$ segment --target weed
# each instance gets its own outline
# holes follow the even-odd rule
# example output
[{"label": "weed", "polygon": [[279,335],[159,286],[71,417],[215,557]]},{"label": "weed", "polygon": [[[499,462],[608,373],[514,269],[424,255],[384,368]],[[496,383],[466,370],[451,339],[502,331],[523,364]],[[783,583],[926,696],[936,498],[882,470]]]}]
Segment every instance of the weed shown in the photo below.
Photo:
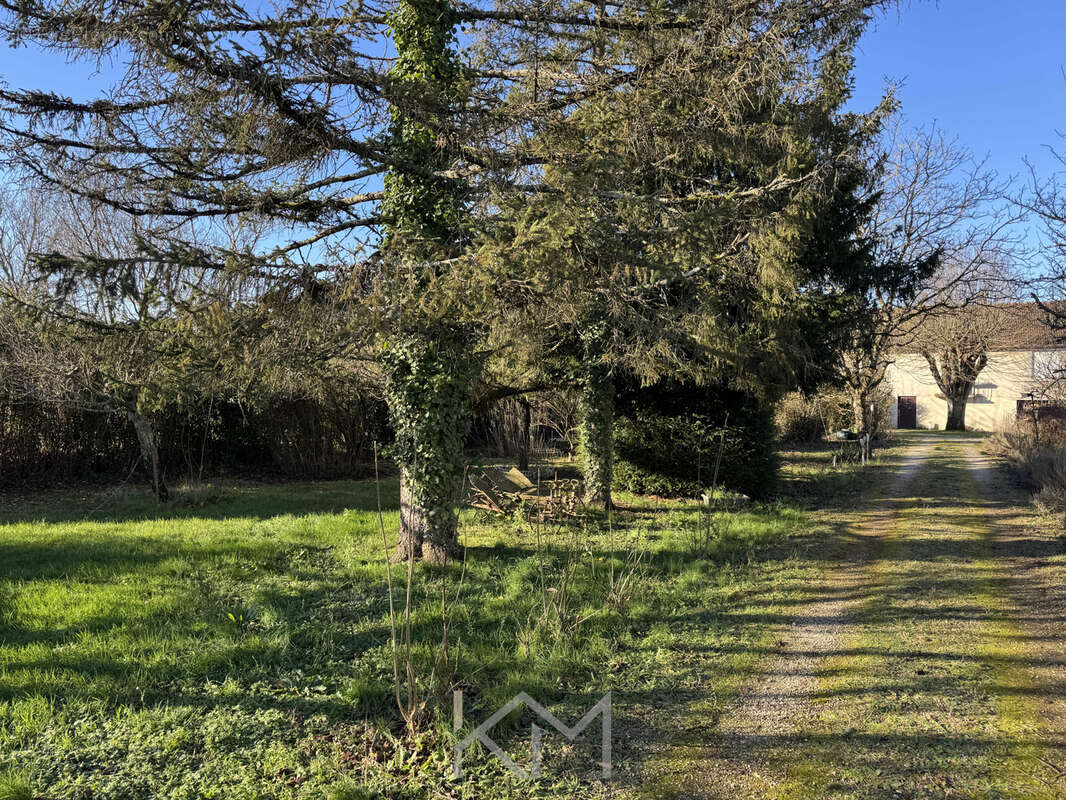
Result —
[{"label": "weed", "polygon": [[20,773],[12,771],[0,772],[0,800],[32,800],[33,796],[32,790],[24,775]]}]

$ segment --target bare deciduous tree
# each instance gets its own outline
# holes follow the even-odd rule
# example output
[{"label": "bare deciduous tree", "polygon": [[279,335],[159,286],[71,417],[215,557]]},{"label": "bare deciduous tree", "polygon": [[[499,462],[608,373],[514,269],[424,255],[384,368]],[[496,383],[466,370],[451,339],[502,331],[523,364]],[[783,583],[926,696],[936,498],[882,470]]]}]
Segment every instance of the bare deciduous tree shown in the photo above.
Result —
[{"label": "bare deciduous tree", "polygon": [[[1059,340],[1066,338],[1066,303],[1061,302],[1066,298],[1066,187],[1062,184],[1066,175],[1066,153],[1051,148],[1051,154],[1057,168],[1048,176],[1042,176],[1031,161],[1026,161],[1029,171],[1029,186],[1014,200],[1023,211],[1032,213],[1042,225],[1043,239],[1038,250],[1041,261],[1042,274],[1032,282],[1030,296],[1038,304],[1044,315],[1044,322],[1052,329]],[[1058,375],[1051,383],[1060,383],[1064,376]]]},{"label": "bare deciduous tree", "polygon": [[975,304],[992,293],[1001,298],[1011,293],[1012,278],[1003,265],[1011,262],[1013,246],[1012,227],[1023,215],[1005,199],[1010,185],[965,147],[936,127],[906,131],[897,125],[886,137],[886,145],[878,160],[874,185],[877,201],[866,236],[872,241],[884,278],[865,296],[861,324],[855,326],[841,359],[841,371],[852,402],[855,427],[860,430],[871,429],[870,400],[885,378],[886,371],[901,346],[911,344],[918,329],[935,315]]},{"label": "bare deciduous tree", "polygon": [[966,408],[978,377],[988,363],[989,354],[1001,332],[1005,321],[1006,309],[994,301],[1000,298],[988,295],[986,302],[976,302],[973,297],[967,296],[964,303],[926,316],[914,336],[914,344],[927,363],[933,378],[948,404],[948,413],[944,430],[966,431]]},{"label": "bare deciduous tree", "polygon": [[[171,269],[169,265],[136,256],[134,241],[139,233],[135,219],[69,193],[35,187],[9,188],[10,201],[0,222],[0,245],[3,249],[4,269],[0,287],[0,372],[7,401],[58,405],[125,417],[134,429],[154,493],[161,502],[168,499],[153,416],[169,403],[208,394],[220,374],[224,350],[217,329],[237,322],[225,313],[192,316],[223,294],[205,275]],[[48,262],[93,252],[124,265],[120,272],[109,270],[106,276],[94,274],[90,268],[57,279]],[[201,305],[193,310],[182,301],[194,289]]]}]

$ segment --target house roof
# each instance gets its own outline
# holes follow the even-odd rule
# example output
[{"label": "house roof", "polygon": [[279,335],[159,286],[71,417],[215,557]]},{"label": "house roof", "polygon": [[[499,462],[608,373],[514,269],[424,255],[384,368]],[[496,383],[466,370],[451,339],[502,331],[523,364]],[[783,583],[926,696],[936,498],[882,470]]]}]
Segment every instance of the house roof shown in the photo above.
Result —
[{"label": "house roof", "polygon": [[[966,312],[976,314],[994,314],[996,328],[989,346],[989,351],[1048,350],[1066,350],[1066,301],[1053,301],[1044,303],[1047,308],[1063,316],[1058,320],[1035,302],[971,306]],[[917,352],[917,347],[912,343],[901,348],[902,352]]]},{"label": "house roof", "polygon": [[[1062,314],[1063,318],[1058,320],[1034,302],[1002,304],[984,308],[986,312],[996,313],[1000,327],[993,339],[991,350],[1021,350],[1066,349],[1066,302],[1050,302],[1043,304],[1056,312]],[[1051,327],[1054,322],[1058,327]]]}]

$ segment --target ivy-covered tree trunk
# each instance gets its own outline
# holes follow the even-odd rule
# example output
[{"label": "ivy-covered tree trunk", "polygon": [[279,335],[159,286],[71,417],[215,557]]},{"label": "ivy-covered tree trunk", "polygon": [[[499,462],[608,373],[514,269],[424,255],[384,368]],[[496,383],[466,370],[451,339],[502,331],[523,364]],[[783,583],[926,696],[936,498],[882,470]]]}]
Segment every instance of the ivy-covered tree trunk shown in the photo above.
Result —
[{"label": "ivy-covered tree trunk", "polygon": [[154,429],[149,420],[136,411],[127,411],[126,414],[136,433],[142,457],[151,480],[153,493],[159,502],[163,503],[168,501],[169,493],[163,477],[156,436]]},{"label": "ivy-covered tree trunk", "polygon": [[604,315],[587,322],[583,331],[582,374],[580,397],[580,443],[584,458],[585,498],[589,503],[606,509],[612,507],[611,490],[613,479],[615,399],[615,388],[610,365],[607,359],[609,336],[609,325]]},{"label": "ivy-covered tree trunk", "polygon": [[467,428],[467,400],[472,372],[464,341],[412,335],[398,340],[388,346],[382,359],[386,367],[386,393],[396,433],[395,454],[401,468],[401,525],[398,560],[412,558],[440,563],[460,556],[457,532],[457,507],[461,498],[463,441]]},{"label": "ivy-covered tree trunk", "polygon": [[386,177],[382,212],[387,225],[382,250],[390,274],[389,295],[395,330],[383,339],[382,358],[390,416],[396,435],[395,455],[401,471],[401,530],[397,557],[442,561],[458,556],[457,509],[462,489],[462,448],[466,427],[469,388],[476,368],[468,329],[427,300],[443,263],[461,253],[464,237],[466,183],[444,175],[456,160],[447,136],[442,134],[461,95],[461,73],[454,51],[454,29],[459,18],[448,0],[401,0],[389,17],[397,56],[389,76],[412,97],[434,97],[436,112],[411,114],[402,101],[393,107],[389,146],[394,165]]}]

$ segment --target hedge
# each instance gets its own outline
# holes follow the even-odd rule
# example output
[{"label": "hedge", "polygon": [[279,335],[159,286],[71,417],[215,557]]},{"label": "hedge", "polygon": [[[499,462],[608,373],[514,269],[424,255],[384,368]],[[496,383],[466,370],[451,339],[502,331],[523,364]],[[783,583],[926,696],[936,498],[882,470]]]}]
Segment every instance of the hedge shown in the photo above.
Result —
[{"label": "hedge", "polygon": [[620,418],[616,421],[614,487],[621,491],[677,497],[697,497],[711,485],[718,451],[723,448],[718,478],[718,485],[757,498],[766,498],[776,486],[778,468],[776,432],[771,411],[744,393],[724,387],[701,387],[672,384],[659,384],[626,392],[620,405]]}]

